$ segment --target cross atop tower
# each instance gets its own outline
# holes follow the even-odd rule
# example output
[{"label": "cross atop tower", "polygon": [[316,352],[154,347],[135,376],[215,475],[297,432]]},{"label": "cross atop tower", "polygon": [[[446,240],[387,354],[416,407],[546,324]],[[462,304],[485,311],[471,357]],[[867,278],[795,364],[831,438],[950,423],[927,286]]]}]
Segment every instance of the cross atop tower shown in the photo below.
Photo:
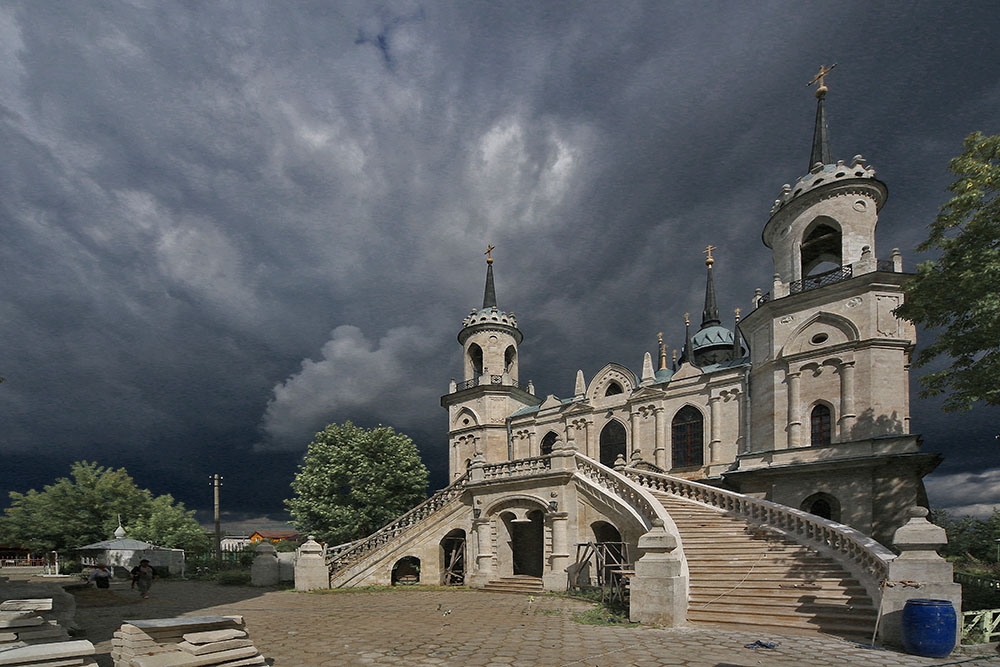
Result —
[{"label": "cross atop tower", "polygon": [[703,252],[707,254],[706,263],[707,266],[712,266],[714,259],[711,254],[713,250],[718,248],[712,245],[710,243]]},{"label": "cross atop tower", "polygon": [[492,250],[495,249],[495,246],[488,244],[487,250],[483,253],[488,256],[487,257],[487,261],[488,265],[493,263],[493,259],[491,255]]},{"label": "cross atop tower", "polygon": [[807,85],[807,87],[819,82],[819,86],[816,92],[816,97],[820,98],[824,96],[828,90],[827,86],[825,85],[824,78],[836,65],[835,63],[829,67],[821,65],[819,71]]}]

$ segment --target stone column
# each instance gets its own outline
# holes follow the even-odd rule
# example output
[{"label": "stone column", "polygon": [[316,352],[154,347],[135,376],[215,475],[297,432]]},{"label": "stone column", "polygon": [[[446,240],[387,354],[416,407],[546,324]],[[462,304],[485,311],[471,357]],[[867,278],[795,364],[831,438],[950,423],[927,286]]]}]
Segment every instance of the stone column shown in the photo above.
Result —
[{"label": "stone column", "polygon": [[800,388],[800,381],[801,371],[786,372],[788,395],[788,413],[787,424],[788,432],[787,447],[790,448],[801,446]]},{"label": "stone column", "polygon": [[903,390],[904,410],[904,434],[910,434],[910,405],[909,386],[910,364],[908,361],[904,366],[904,379]]},{"label": "stone column", "polygon": [[536,457],[540,455],[540,453],[536,447],[535,438],[535,433],[533,429],[528,431],[528,439],[529,457]]},{"label": "stone column", "polygon": [[546,590],[564,591],[567,587],[567,569],[570,564],[570,555],[568,551],[568,512],[561,512],[555,511],[548,514],[551,521],[552,539],[552,552],[549,560],[550,564],[549,571],[543,575],[543,580]]},{"label": "stone column", "polygon": [[902,613],[907,600],[914,598],[944,599],[952,603],[956,613],[956,641],[961,637],[961,585],[953,582],[953,566],[939,555],[936,551],[947,543],[946,530],[927,521],[928,509],[921,507],[911,507],[909,521],[894,532],[893,545],[902,553],[890,563],[882,599],[882,617],[878,634],[884,643],[900,647],[902,639]]},{"label": "stone column", "polygon": [[672,466],[672,424],[666,420],[666,412],[664,412],[664,429],[663,433],[664,453],[664,465],[662,466],[665,470],[669,471]]},{"label": "stone column", "polygon": [[840,441],[845,442],[851,440],[851,434],[856,421],[856,415],[854,405],[855,381],[855,361],[848,361],[841,364],[839,371],[841,378],[841,417],[839,421],[840,427]]},{"label": "stone column", "polygon": [[657,406],[654,410],[654,428],[655,432],[654,436],[655,440],[654,453],[654,464],[661,469],[666,469],[665,443],[664,439],[665,409]]},{"label": "stone column", "polygon": [[473,518],[473,529],[476,535],[476,570],[472,575],[470,584],[474,586],[482,586],[490,580],[493,574],[493,564],[491,520],[487,518]]},{"label": "stone column", "polygon": [[304,591],[330,588],[329,571],[326,565],[322,546],[315,541],[314,537],[310,535],[307,541],[299,547],[297,560],[294,570],[294,582],[296,591]]},{"label": "stone column", "polygon": [[686,623],[688,578],[683,575],[682,555],[676,551],[677,538],[665,530],[662,520],[654,519],[652,529],[639,539],[638,546],[643,555],[635,564],[635,574],[630,585],[630,621],[647,624],[674,627]]},{"label": "stone column", "polygon": [[640,447],[638,438],[640,417],[638,410],[630,412],[631,436],[629,446],[626,452],[626,458],[628,461],[631,457],[631,453]]},{"label": "stone column", "polygon": [[262,541],[255,548],[255,557],[251,567],[251,586],[274,586],[278,584],[280,579],[278,558],[274,546],[270,542]]},{"label": "stone column", "polygon": [[714,463],[719,461],[719,451],[721,444],[721,396],[713,396],[709,398],[710,408],[710,428],[711,438],[709,452],[710,462]]},{"label": "stone column", "polygon": [[585,442],[582,453],[591,458],[595,458],[594,446],[592,442],[593,432],[593,421],[589,419],[585,419],[584,424],[584,436]]}]

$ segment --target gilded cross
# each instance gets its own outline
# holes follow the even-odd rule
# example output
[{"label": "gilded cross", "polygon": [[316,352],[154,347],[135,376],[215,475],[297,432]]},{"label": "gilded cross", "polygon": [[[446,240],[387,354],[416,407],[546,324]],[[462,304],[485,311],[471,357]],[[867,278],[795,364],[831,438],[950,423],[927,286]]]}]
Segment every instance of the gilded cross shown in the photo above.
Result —
[{"label": "gilded cross", "polygon": [[492,250],[496,247],[488,244],[487,250],[483,253],[488,256],[487,257],[487,262],[492,264],[493,260],[493,259],[491,255]]},{"label": "gilded cross", "polygon": [[713,261],[712,252],[712,251],[717,249],[717,247],[709,244],[703,252],[707,254],[707,260],[709,261]]},{"label": "gilded cross", "polygon": [[829,67],[821,64],[819,71],[807,85],[807,87],[819,82],[819,87],[817,93],[821,91],[825,93],[827,89],[825,85],[824,78],[836,65],[835,63]]},{"label": "gilded cross", "polygon": [[741,309],[737,307],[737,308],[734,309],[735,311],[736,316],[739,317],[741,312]]},{"label": "gilded cross", "polygon": [[685,323],[687,326],[690,322],[690,313],[686,313],[684,315]]}]

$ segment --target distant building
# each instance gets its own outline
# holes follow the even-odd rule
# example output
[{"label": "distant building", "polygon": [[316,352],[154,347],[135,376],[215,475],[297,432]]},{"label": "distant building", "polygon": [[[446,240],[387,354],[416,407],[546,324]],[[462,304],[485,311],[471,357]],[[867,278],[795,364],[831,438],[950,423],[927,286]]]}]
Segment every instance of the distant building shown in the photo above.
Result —
[{"label": "distant building", "polygon": [[[246,546],[252,543],[251,537],[248,535],[227,535],[222,537],[220,546],[222,551],[240,551]],[[211,537],[214,539],[214,532]]]},{"label": "distant building", "polygon": [[275,543],[285,540],[298,542],[302,541],[299,532],[293,531],[259,530],[252,533],[249,538],[249,543],[257,543],[266,540]]},{"label": "distant building", "polygon": [[80,555],[80,563],[85,566],[95,566],[101,562],[115,569],[116,575],[121,575],[123,570],[128,571],[139,564],[141,560],[147,559],[154,568],[165,570],[171,574],[184,575],[185,554],[183,549],[172,549],[160,547],[144,541],[127,538],[125,529],[120,526],[115,530],[114,539],[91,544],[75,549]]}]

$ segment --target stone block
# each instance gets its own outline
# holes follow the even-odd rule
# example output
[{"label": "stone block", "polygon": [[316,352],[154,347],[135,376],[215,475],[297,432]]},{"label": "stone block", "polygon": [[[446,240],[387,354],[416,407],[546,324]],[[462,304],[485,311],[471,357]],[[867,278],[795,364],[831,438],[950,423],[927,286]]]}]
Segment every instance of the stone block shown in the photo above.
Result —
[{"label": "stone block", "polygon": [[24,666],[44,662],[91,655],[95,654],[95,648],[91,642],[84,640],[41,644],[8,649],[0,653],[0,666]]},{"label": "stone block", "polygon": [[226,629],[221,630],[187,633],[183,635],[183,640],[192,644],[202,644],[223,641],[233,639],[240,639],[248,637],[246,631],[234,629]]},{"label": "stone block", "polygon": [[0,628],[11,628],[33,626],[42,624],[45,620],[35,612],[31,611],[0,611]]},{"label": "stone block", "polygon": [[132,659],[132,667],[197,667],[224,664],[231,661],[257,657],[259,653],[256,648],[251,646],[200,656],[193,655],[180,650],[148,656],[137,656]]},{"label": "stone block", "polygon": [[0,611],[50,611],[53,607],[53,602],[52,598],[35,598],[31,599],[11,599],[0,602]]},{"label": "stone block", "polygon": [[[132,632],[134,628],[143,631],[168,629],[192,626],[204,626],[206,630],[217,626],[221,628],[233,624],[243,628],[244,622],[243,617],[239,615],[229,615],[225,616],[192,616],[172,618],[125,620],[121,630],[125,632]],[[132,626],[131,630],[126,626]]]},{"label": "stone block", "polygon": [[193,644],[189,642],[180,642],[176,646],[182,650],[193,655],[204,655],[232,649],[249,647],[253,645],[252,641],[248,639],[232,639],[228,640],[201,644]]}]

